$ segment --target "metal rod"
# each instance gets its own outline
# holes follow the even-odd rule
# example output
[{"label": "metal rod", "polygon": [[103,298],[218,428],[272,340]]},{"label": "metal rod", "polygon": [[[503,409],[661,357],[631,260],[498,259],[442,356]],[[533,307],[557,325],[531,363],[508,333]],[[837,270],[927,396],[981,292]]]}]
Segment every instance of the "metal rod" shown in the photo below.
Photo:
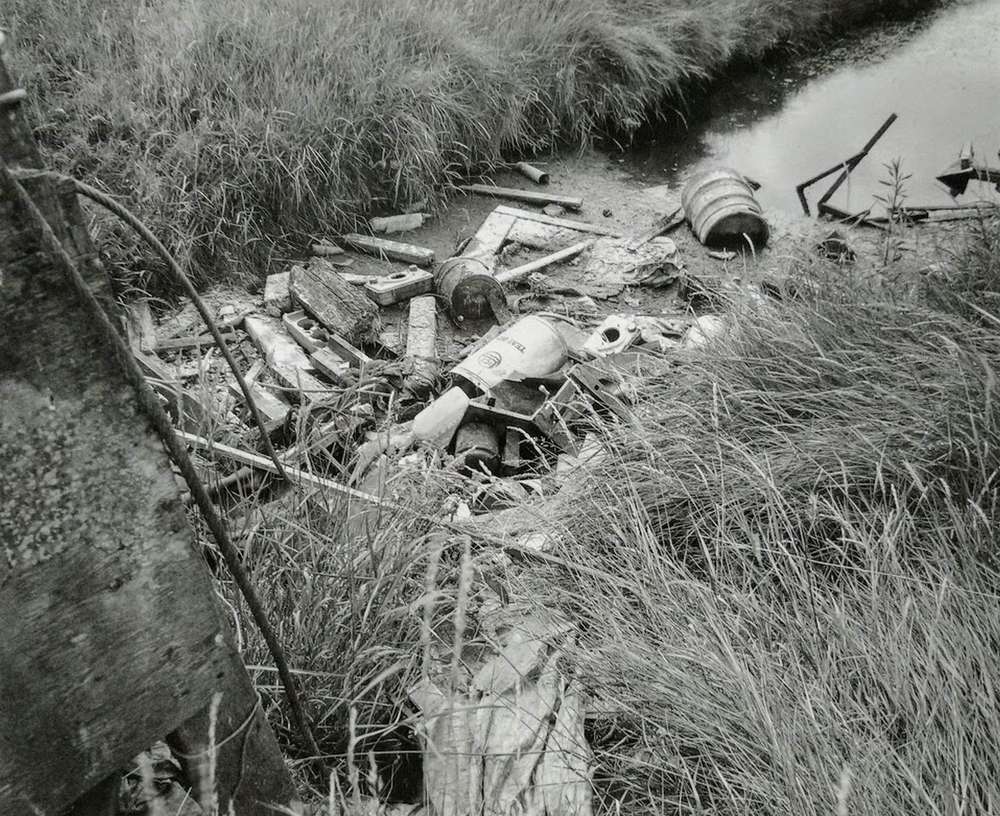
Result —
[{"label": "metal rod", "polygon": [[825,204],[835,193],[846,180],[849,175],[868,154],[898,117],[896,113],[892,113],[854,158],[848,162],[847,166],[820,200],[819,204]]},{"label": "metal rod", "polygon": [[838,171],[843,169],[853,161],[858,160],[863,157],[860,152],[826,170],[801,183],[796,186],[796,191],[805,214],[811,215],[808,203],[804,193],[807,188]]}]

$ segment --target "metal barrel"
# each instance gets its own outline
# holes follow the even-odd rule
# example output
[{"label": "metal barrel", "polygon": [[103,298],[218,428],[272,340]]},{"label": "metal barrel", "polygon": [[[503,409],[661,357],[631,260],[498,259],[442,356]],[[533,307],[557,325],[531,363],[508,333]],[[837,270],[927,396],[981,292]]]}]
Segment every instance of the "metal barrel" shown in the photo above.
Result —
[{"label": "metal barrel", "polygon": [[746,248],[748,238],[756,250],[763,247],[768,239],[769,231],[760,206],[754,197],[752,189],[737,171],[726,167],[717,167],[698,172],[689,179],[682,193],[682,204],[686,216],[698,240],[703,244],[737,249]]},{"label": "metal barrel", "polygon": [[492,317],[494,313],[492,301],[498,298],[502,301],[504,297],[503,289],[500,283],[493,277],[489,268],[483,261],[473,258],[459,256],[447,260],[435,271],[435,286],[438,292],[444,299],[452,315],[457,321],[476,320]]}]

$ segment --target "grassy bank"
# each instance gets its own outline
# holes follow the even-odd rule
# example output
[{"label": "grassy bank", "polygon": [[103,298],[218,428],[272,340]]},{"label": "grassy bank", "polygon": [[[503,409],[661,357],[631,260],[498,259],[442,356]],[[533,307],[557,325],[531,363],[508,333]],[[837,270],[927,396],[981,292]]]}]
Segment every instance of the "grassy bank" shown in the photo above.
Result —
[{"label": "grassy bank", "polygon": [[[1000,367],[1000,222],[977,226],[968,249],[910,280],[912,286],[866,284],[837,269],[802,298],[736,311],[734,333],[704,353],[675,359],[658,374],[636,383],[634,422],[600,425],[609,460],[551,496],[517,508],[520,525],[556,535],[555,563],[511,562],[496,549],[495,524],[473,546],[470,599],[462,611],[468,637],[475,637],[478,597],[502,585],[511,604],[563,609],[578,628],[562,666],[582,678],[593,702],[587,737],[595,753],[594,786],[602,813],[731,814],[968,814],[993,812],[1000,803],[1000,713],[995,681],[1000,674],[1000,563],[996,548],[1000,428],[996,373]],[[342,508],[317,498],[288,506],[255,531],[248,556],[307,690],[321,743],[349,787],[351,757],[362,778],[407,777],[406,728],[415,713],[405,694],[421,673],[423,609],[431,603],[439,652],[448,656],[463,539],[434,537],[416,512],[391,512],[366,536],[350,538]],[[437,467],[388,468],[400,497],[419,513],[440,514],[445,496],[470,489]],[[260,675],[275,723],[282,724],[281,696],[267,671]],[[267,660],[256,634],[245,628],[251,663]],[[426,565],[443,545],[440,567],[429,580]],[[368,752],[385,766],[369,774]]]},{"label": "grassy bank", "polygon": [[[817,37],[885,11],[902,12],[930,4],[930,0],[724,0],[655,2],[651,0],[393,0],[318,2],[307,0],[72,0],[11,0],[0,13],[0,24],[9,29],[14,70],[31,94],[28,108],[39,138],[54,165],[124,196],[203,281],[221,276],[255,282],[274,258],[304,246],[310,236],[349,226],[358,215],[433,198],[458,176],[555,145],[580,143],[604,130],[628,134],[667,103],[677,104],[692,80],[710,76],[734,60],[752,60],[781,45]],[[128,235],[107,224],[99,237],[121,267],[140,273],[156,267]]]}]

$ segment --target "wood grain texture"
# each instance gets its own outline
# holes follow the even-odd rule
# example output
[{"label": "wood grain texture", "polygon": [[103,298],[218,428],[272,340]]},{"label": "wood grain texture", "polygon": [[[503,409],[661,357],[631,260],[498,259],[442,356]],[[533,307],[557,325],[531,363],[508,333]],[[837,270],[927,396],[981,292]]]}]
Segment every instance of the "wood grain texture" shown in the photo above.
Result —
[{"label": "wood grain texture", "polygon": [[325,328],[356,344],[372,337],[379,323],[378,309],[366,295],[342,277],[330,266],[311,265],[307,267],[292,267],[290,289],[293,302],[308,312]]},{"label": "wood grain texture", "polygon": [[[114,353],[41,242],[34,225],[16,202],[14,190],[0,184],[0,457],[0,620],[4,629],[0,644],[0,813],[59,813],[154,741],[197,713],[228,680],[235,653],[216,602],[210,577],[194,543],[164,449],[125,382]],[[119,319],[110,297],[109,280],[97,260],[72,186],[36,176],[23,183],[105,308]],[[38,155],[17,110],[6,112],[0,122],[0,155],[15,170],[39,168]],[[0,60],[0,93],[9,89],[9,78]]]},{"label": "wood grain texture", "polygon": [[348,234],[341,237],[344,243],[356,250],[380,257],[414,264],[421,266],[432,264],[435,259],[434,251],[420,246],[391,240],[357,234]]}]

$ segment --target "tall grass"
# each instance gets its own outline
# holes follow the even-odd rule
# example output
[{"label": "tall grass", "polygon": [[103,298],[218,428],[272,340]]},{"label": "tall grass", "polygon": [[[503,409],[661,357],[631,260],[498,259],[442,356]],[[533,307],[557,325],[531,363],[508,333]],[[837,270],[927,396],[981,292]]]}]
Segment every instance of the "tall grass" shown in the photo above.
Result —
[{"label": "tall grass", "polygon": [[[1000,614],[1000,576],[995,531],[998,518],[1000,317],[995,309],[1000,223],[983,221],[968,248],[914,285],[894,290],[834,276],[800,288],[800,298],[735,311],[731,335],[700,353],[674,359],[637,383],[633,421],[598,424],[610,457],[538,504],[517,510],[521,528],[556,532],[554,559],[512,563],[497,550],[494,523],[476,536],[470,600],[461,611],[467,639],[476,637],[479,593],[491,594],[499,584],[513,608],[561,608],[577,626],[561,666],[579,677],[591,695],[587,735],[595,754],[594,783],[601,812],[691,814],[979,814],[1000,808]],[[406,739],[416,711],[406,698],[428,644],[447,667],[457,605],[460,539],[441,537],[415,513],[392,512],[363,535],[348,535],[341,507],[314,497],[306,507],[292,505],[257,531],[246,556],[282,626],[292,663],[302,671],[322,745],[347,784],[375,758],[385,762],[366,790],[387,792],[392,774],[420,776],[404,759],[418,749]],[[421,514],[439,513],[445,497],[470,488],[431,469],[398,471],[395,490]],[[258,670],[284,734],[281,696],[266,670]],[[246,654],[253,665],[266,658],[257,636],[246,630]],[[443,547],[436,579],[425,578],[428,561]],[[429,606],[432,633],[420,628]]]},{"label": "tall grass", "polygon": [[567,568],[524,577],[524,592],[570,611],[581,627],[574,660],[596,695],[591,737],[598,753],[597,784],[608,806],[669,813],[877,814],[993,812],[1000,804],[1000,722],[996,681],[1000,671],[1000,587],[995,532],[998,519],[1000,323],[994,308],[998,224],[984,224],[975,246],[950,272],[961,299],[928,280],[935,306],[859,287],[822,283],[808,301],[765,306],[739,314],[730,339],[638,386],[637,423],[607,429],[612,459],[557,510],[551,509]]},{"label": "tall grass", "polygon": [[[258,281],[274,258],[303,247],[309,237],[349,226],[367,212],[435,198],[456,177],[491,167],[503,158],[581,142],[602,131],[628,134],[680,96],[692,80],[710,76],[735,59],[755,59],[773,48],[887,11],[907,11],[932,0],[707,0],[702,2],[638,0],[267,0],[10,0],[0,12],[0,25],[9,27],[15,71],[31,94],[28,110],[43,146],[56,166],[123,195],[204,281],[217,276]],[[101,237],[121,266],[142,276],[156,265],[130,238],[106,224]]]}]

